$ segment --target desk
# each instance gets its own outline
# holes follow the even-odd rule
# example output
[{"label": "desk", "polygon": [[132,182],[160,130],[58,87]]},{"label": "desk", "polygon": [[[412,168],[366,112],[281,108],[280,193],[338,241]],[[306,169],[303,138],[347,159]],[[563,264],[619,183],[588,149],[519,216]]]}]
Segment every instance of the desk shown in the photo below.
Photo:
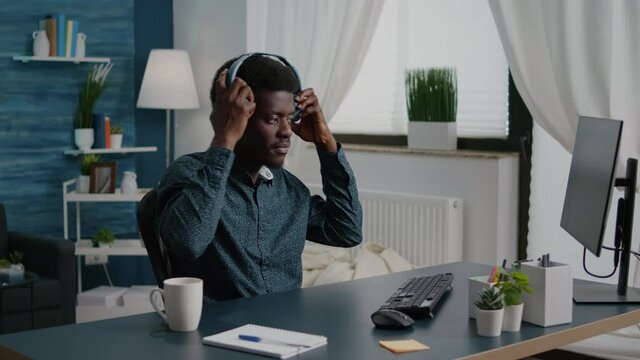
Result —
[{"label": "desk", "polygon": [[[135,359],[158,358],[196,359],[265,359],[254,355],[201,345],[201,337],[251,323],[324,335],[328,337],[328,345],[304,354],[303,359],[396,359],[400,357],[380,347],[377,340],[414,338],[431,346],[431,350],[402,355],[402,360],[415,359],[505,359],[518,358],[556,348],[565,344],[640,322],[640,306],[622,305],[574,305],[573,324],[544,328],[524,323],[519,333],[504,333],[498,338],[483,338],[476,335],[475,320],[467,318],[467,278],[489,272],[488,266],[465,263],[454,263],[348,282],[204,305],[199,330],[189,333],[170,333],[156,314],[147,314],[0,336],[0,345],[9,347],[36,359]],[[452,272],[455,277],[453,290],[441,305],[434,319],[418,320],[411,331],[378,330],[370,322],[370,316],[407,277],[436,272]]]}]

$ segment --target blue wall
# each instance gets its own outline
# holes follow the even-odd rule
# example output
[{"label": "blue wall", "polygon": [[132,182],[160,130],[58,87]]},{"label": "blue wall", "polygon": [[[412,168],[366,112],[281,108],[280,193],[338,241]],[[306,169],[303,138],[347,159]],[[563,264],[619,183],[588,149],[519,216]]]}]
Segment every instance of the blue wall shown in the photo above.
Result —
[{"label": "blue wall", "polygon": [[[0,200],[7,209],[9,229],[57,237],[63,237],[62,182],[78,175],[77,158],[63,155],[63,150],[73,147],[73,113],[80,87],[91,65],[85,64],[33,62],[25,64],[11,60],[11,56],[31,53],[31,33],[36,29],[38,20],[49,14],[61,12],[80,21],[80,31],[87,35],[87,56],[111,57],[114,66],[108,78],[109,86],[98,102],[96,111],[110,114],[113,123],[125,126],[124,145],[164,145],[164,121],[149,122],[153,111],[139,112],[134,108],[148,50],[138,55],[138,48],[154,47],[158,37],[172,41],[172,26],[166,31],[166,19],[171,23],[172,13],[171,1],[96,0],[88,1],[79,0],[35,1],[31,0],[17,2],[3,1],[0,5],[0,122]],[[135,204],[81,204],[83,238],[89,237],[101,226],[106,225],[123,238],[136,237]],[[154,282],[148,259],[139,257],[110,257],[108,266],[112,279],[116,285],[124,286]],[[116,160],[118,164],[118,185],[125,170],[138,171],[141,186],[149,186],[158,180],[163,168],[163,147],[158,153],[151,155],[110,156],[105,160]],[[101,267],[90,266],[83,269],[84,289],[107,283]],[[70,220],[75,219],[74,206],[70,206]],[[158,14],[165,22],[150,22]],[[142,31],[138,32],[137,23],[143,22]],[[75,221],[70,221],[70,229],[75,229]],[[141,114],[143,118],[138,123],[135,118]],[[156,25],[155,32],[149,29]]]}]

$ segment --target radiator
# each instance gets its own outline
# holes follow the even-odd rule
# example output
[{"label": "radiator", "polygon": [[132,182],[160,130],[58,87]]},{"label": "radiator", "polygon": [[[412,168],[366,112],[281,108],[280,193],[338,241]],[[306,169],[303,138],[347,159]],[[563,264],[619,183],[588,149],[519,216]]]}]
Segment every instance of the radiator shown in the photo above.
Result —
[{"label": "radiator", "polygon": [[[405,194],[373,191],[359,189],[359,196],[363,211],[363,242],[370,243],[377,243],[393,249],[406,258],[416,267],[428,266],[458,261],[462,261],[463,227],[463,199],[427,196],[416,194]],[[309,188],[312,194],[322,194],[321,186],[312,184]]]}]

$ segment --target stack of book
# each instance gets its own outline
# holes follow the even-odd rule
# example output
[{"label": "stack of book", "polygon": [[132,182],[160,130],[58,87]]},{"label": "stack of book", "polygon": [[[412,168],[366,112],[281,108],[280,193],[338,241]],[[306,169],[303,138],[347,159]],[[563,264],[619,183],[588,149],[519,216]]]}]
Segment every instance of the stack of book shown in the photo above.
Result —
[{"label": "stack of book", "polygon": [[128,289],[123,287],[99,286],[99,287],[80,293],[77,297],[77,302],[79,306],[102,306],[106,307],[123,306],[123,296]]},{"label": "stack of book", "polygon": [[76,57],[77,41],[79,25],[79,20],[66,19],[65,14],[59,13],[48,16],[44,19],[40,20],[39,25],[40,30],[46,31],[50,46],[50,51],[49,56],[66,57]]}]

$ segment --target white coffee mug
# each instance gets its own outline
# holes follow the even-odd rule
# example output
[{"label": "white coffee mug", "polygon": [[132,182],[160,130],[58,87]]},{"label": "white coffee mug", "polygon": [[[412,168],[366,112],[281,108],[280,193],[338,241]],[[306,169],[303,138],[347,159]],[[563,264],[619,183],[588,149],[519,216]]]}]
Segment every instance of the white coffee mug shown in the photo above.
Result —
[{"label": "white coffee mug", "polygon": [[[151,304],[159,315],[168,325],[171,330],[182,332],[193,331],[197,329],[201,317],[203,298],[203,280],[196,278],[183,277],[179,278],[172,278],[164,280],[164,289],[155,289],[150,293],[149,297]],[[154,301],[154,293],[160,293],[164,304],[164,313],[161,309],[157,301]]]}]

